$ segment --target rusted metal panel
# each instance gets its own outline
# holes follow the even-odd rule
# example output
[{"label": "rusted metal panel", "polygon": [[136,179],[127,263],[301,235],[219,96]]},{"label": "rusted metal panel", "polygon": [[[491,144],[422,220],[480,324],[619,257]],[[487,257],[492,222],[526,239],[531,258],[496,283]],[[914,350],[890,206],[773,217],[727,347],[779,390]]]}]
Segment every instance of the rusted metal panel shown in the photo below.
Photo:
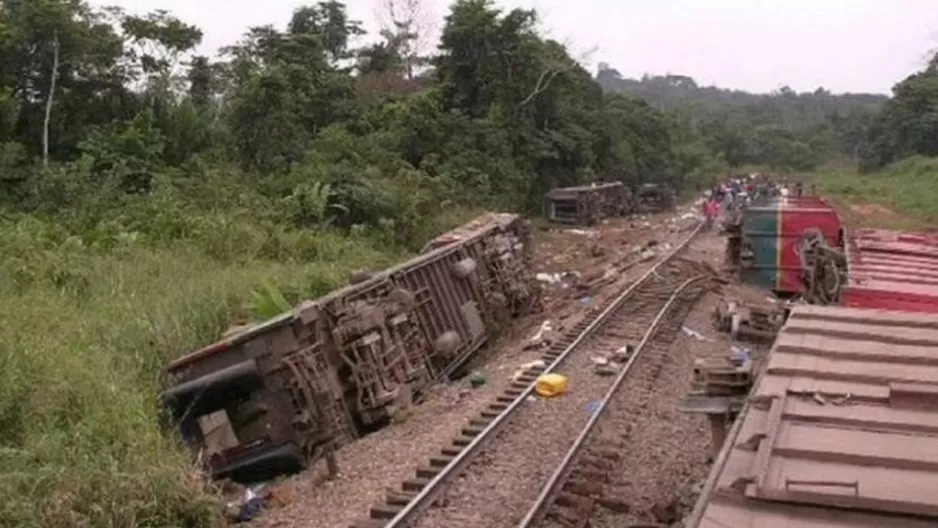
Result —
[{"label": "rusted metal panel", "polygon": [[938,514],[938,442],[938,316],[838,307],[796,306],[773,347],[764,370],[722,450],[687,527],[724,528],[728,526],[790,527],[935,527]]},{"label": "rusted metal panel", "polygon": [[444,246],[472,239],[494,229],[511,229],[517,224],[519,220],[517,215],[508,213],[499,213],[489,212],[479,216],[468,222],[443,234],[439,235],[430,241],[423,249],[420,253],[425,253]]},{"label": "rusted metal panel", "polygon": [[536,307],[540,289],[531,272],[530,232],[526,222],[516,215],[487,215],[437,240],[437,247],[405,263],[314,300],[303,302],[294,310],[176,360],[167,367],[170,384],[163,397],[186,440],[195,447],[210,450],[209,464],[216,475],[246,479],[299,467],[323,453],[356,437],[361,428],[381,425],[430,382],[450,374],[512,317],[521,315]]},{"label": "rusted metal panel", "polygon": [[898,310],[916,312],[938,313],[938,239],[930,235],[871,229],[850,231],[847,247],[848,279],[842,290],[841,303],[846,306]]},{"label": "rusted metal panel", "polygon": [[563,223],[591,225],[605,218],[619,216],[625,216],[633,211],[632,192],[621,182],[615,182],[599,183],[583,186],[552,189],[545,197],[545,216],[551,221]]}]

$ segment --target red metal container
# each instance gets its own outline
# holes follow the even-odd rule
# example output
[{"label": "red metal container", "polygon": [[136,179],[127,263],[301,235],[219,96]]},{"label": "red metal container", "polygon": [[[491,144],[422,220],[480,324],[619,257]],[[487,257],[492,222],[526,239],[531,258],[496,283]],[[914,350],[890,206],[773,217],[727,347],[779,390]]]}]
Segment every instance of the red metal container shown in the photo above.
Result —
[{"label": "red metal container", "polygon": [[938,238],[929,235],[872,229],[861,229],[850,232],[846,249],[848,264],[848,282],[841,290],[841,304],[850,307],[898,310],[910,312],[938,313]]},{"label": "red metal container", "polygon": [[783,293],[797,293],[803,291],[803,268],[800,252],[802,242],[810,231],[818,229],[829,246],[838,247],[842,244],[843,231],[841,221],[835,209],[821,197],[810,196],[797,198],[776,198],[754,204],[744,212],[741,229],[743,254],[751,257],[742,260],[741,277],[743,281]]}]

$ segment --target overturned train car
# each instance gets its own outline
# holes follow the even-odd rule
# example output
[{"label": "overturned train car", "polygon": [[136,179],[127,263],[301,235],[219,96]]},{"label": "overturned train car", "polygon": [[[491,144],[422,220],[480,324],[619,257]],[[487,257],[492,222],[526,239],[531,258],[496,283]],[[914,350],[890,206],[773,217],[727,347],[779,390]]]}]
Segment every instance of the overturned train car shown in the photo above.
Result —
[{"label": "overturned train car", "polygon": [[162,396],[185,441],[202,452],[213,477],[249,481],[299,469],[369,429],[380,426],[432,382],[449,376],[488,340],[489,336],[507,321],[536,308],[540,290],[530,271],[530,244],[528,223],[515,215],[489,215],[450,236],[443,235],[420,256],[316,300],[304,302],[292,311],[180,358],[168,365],[170,387]]},{"label": "overturned train car", "polygon": [[632,195],[631,190],[621,182],[611,182],[583,186],[552,189],[545,197],[545,216],[551,221],[561,223],[584,225],[593,225],[604,218],[620,216],[625,216],[631,213],[633,208]]},{"label": "overturned train car", "polygon": [[675,190],[666,184],[652,183],[646,183],[639,186],[634,194],[635,207],[633,212],[638,213],[652,213],[663,212],[673,210],[676,204],[676,194]]}]

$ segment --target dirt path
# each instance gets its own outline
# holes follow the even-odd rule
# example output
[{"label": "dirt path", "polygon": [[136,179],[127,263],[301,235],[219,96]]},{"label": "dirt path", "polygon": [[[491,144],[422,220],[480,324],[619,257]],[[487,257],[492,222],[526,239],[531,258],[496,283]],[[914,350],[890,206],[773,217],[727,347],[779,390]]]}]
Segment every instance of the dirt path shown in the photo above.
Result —
[{"label": "dirt path", "polygon": [[424,403],[409,410],[397,423],[341,449],[338,454],[340,477],[329,482],[321,464],[301,474],[273,485],[275,498],[269,508],[248,526],[259,528],[288,527],[344,528],[356,520],[367,516],[368,508],[384,500],[386,493],[396,489],[402,481],[412,477],[415,467],[433,455],[488,403],[511,383],[514,372],[523,364],[537,358],[541,353],[530,345],[530,339],[548,319],[553,332],[558,333],[575,323],[589,307],[602,303],[653,264],[655,254],[669,250],[673,244],[687,236],[686,230],[694,221],[686,207],[677,212],[626,220],[616,219],[591,229],[540,227],[536,233],[536,267],[544,286],[545,311],[522,319],[476,358],[473,366],[486,376],[488,383],[479,389],[470,389],[465,380],[439,387]]}]

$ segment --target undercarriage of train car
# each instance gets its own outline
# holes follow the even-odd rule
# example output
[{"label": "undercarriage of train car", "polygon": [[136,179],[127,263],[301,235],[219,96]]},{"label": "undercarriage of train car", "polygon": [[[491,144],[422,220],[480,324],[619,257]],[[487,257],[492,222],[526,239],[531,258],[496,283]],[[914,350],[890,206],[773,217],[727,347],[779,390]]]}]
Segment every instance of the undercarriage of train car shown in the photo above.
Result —
[{"label": "undercarriage of train car", "polygon": [[540,287],[531,275],[528,226],[512,215],[490,217],[478,227],[456,233],[455,239],[396,268],[369,276],[323,298],[305,302],[289,313],[250,328],[172,362],[168,367],[169,385],[163,396],[168,415],[214,477],[248,482],[299,469],[325,456],[332,474],[336,471],[333,451],[361,434],[386,424],[395,413],[409,405],[433,381],[446,379],[511,318],[537,309]]}]

